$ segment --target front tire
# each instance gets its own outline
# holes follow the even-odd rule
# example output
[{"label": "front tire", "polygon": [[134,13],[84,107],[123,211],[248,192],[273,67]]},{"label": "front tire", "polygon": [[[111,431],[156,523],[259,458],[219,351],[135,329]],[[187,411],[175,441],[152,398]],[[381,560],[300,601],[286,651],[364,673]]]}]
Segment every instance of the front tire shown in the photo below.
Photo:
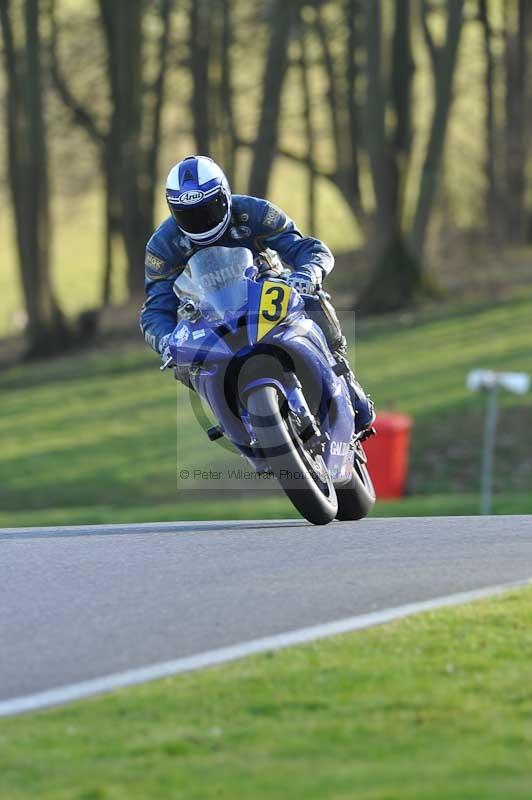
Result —
[{"label": "front tire", "polygon": [[305,450],[289,417],[288,409],[281,410],[278,393],[274,387],[265,385],[251,391],[247,400],[247,406],[256,440],[264,455],[266,461],[284,491],[298,511],[310,522],[317,525],[327,524],[335,518],[338,510],[338,503],[334,486],[321,456],[313,456]]}]

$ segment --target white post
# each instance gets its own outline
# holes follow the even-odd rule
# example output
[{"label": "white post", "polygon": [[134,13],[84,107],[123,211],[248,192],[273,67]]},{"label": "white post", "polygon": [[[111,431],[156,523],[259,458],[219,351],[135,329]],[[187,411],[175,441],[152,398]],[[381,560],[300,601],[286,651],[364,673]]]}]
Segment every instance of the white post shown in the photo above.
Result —
[{"label": "white post", "polygon": [[493,472],[498,409],[498,388],[495,380],[491,385],[486,387],[488,399],[484,430],[484,434],[481,475],[481,502],[480,513],[485,516],[492,513]]},{"label": "white post", "polygon": [[496,372],[492,370],[474,369],[467,375],[466,386],[472,391],[487,390],[487,409],[485,422],[481,474],[481,496],[480,513],[484,515],[492,513],[492,499],[495,445],[498,410],[498,391],[499,387],[515,394],[524,394],[528,392],[532,382],[529,374],[524,373]]}]

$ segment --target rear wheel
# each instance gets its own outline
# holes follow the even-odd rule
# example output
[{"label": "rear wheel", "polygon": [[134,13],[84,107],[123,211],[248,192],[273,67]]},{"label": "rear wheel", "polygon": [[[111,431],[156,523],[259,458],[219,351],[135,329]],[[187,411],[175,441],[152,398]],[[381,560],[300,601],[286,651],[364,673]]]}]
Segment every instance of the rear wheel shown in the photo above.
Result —
[{"label": "rear wheel", "polygon": [[297,421],[285,405],[281,408],[277,391],[273,386],[262,386],[251,391],[247,400],[247,407],[256,439],[272,472],[295,507],[310,522],[317,525],[326,524],[334,519],[338,509],[336,494],[332,481],[321,455],[314,455],[304,447],[297,430]]},{"label": "rear wheel", "polygon": [[364,518],[369,513],[376,501],[375,491],[365,462],[365,458],[361,445],[358,444],[364,460],[359,460],[355,454],[352,476],[348,483],[335,488],[338,500],[338,510],[336,517],[339,521],[358,520]]}]

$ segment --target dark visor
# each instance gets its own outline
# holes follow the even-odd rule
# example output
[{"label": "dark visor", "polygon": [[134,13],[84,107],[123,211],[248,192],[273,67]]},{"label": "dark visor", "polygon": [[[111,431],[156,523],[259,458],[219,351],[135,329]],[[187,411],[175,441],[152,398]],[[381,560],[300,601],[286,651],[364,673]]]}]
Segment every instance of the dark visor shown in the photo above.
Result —
[{"label": "dark visor", "polygon": [[205,204],[187,207],[179,207],[169,202],[170,210],[176,222],[183,231],[194,234],[206,233],[214,228],[224,220],[228,207],[227,200],[223,192],[219,192],[215,197]]}]

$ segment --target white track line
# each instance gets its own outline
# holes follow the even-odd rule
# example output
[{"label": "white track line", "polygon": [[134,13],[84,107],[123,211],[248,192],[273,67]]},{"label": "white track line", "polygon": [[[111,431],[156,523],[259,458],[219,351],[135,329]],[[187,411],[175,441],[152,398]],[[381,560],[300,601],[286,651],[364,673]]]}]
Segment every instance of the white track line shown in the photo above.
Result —
[{"label": "white track line", "polygon": [[250,655],[314,641],[323,638],[376,626],[424,612],[492,597],[531,584],[532,579],[463,592],[374,612],[249,641],[191,656],[138,668],[48,690],[42,692],[0,701],[0,717],[25,713],[134,685],[182,673],[206,668],[239,659]]}]

